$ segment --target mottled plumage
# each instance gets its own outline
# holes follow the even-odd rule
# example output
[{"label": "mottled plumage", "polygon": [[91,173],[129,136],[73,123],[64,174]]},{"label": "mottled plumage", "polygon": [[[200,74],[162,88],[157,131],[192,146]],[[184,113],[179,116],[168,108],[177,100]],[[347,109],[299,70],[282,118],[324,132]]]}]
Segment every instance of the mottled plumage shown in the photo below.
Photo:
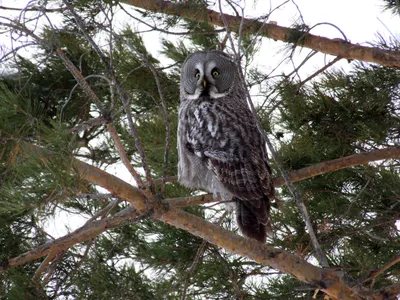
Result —
[{"label": "mottled plumage", "polygon": [[273,190],[270,167],[268,165],[264,139],[257,127],[255,118],[247,105],[244,88],[239,76],[236,65],[229,56],[219,51],[197,52],[189,56],[183,65],[181,72],[180,103],[178,133],[178,150],[179,154],[178,173],[178,178],[181,183],[190,188],[206,190],[214,194],[214,198],[220,195],[223,200],[232,200],[236,206],[237,223],[244,235],[265,242],[267,233],[270,229],[270,199],[273,195]]}]

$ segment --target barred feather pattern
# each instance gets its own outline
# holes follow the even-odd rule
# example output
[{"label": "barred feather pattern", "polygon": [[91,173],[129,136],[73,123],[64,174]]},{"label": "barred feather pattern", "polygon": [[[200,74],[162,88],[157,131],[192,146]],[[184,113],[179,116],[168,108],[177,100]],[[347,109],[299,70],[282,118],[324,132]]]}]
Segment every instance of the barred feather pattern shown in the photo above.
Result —
[{"label": "barred feather pattern", "polygon": [[[231,69],[220,72],[229,71],[234,75],[229,89],[222,94],[218,88],[218,82],[214,82],[206,77],[203,79],[211,81],[207,85],[214,84],[219,97],[210,97],[210,90],[204,90],[201,84],[197,84],[196,89],[200,89],[198,97],[189,97],[183,82],[187,72],[181,72],[181,102],[179,112],[178,137],[178,151],[179,155],[178,170],[178,180],[187,187],[195,189],[202,189],[212,193],[216,197],[220,197],[224,200],[230,200],[235,203],[237,222],[244,235],[264,243],[267,235],[270,230],[270,200],[273,196],[273,188],[270,169],[267,159],[264,139],[257,127],[256,120],[247,104],[243,87],[239,83],[236,65],[231,61]],[[207,59],[211,60],[216,65],[214,57],[206,54],[204,60],[204,69],[207,69]],[[201,64],[197,60],[193,62],[198,69]],[[191,63],[187,59],[186,64]]]}]

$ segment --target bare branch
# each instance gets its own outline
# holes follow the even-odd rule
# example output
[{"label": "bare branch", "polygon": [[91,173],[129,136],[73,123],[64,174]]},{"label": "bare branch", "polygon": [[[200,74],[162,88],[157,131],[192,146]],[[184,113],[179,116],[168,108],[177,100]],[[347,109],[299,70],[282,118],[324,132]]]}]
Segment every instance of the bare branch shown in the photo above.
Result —
[{"label": "bare branch", "polygon": [[45,276],[42,281],[42,286],[45,286],[49,281],[51,277],[55,271],[57,266],[62,259],[64,255],[67,250],[63,250],[59,252],[52,261],[50,265],[47,269],[46,275]]},{"label": "bare branch", "polygon": [[12,7],[0,6],[0,10],[4,10],[19,11],[23,10],[24,11],[43,12],[43,11],[47,13],[55,13],[62,12],[66,9],[64,8],[51,9],[47,8],[40,8],[36,6],[32,6],[31,8],[20,8]]},{"label": "bare branch", "polygon": [[396,264],[400,262],[400,256],[396,256],[380,268],[379,268],[375,270],[371,271],[367,279],[366,279],[362,282],[364,283],[368,281],[372,281],[371,285],[371,289],[372,287],[375,282],[375,279],[384,272],[391,267]]},{"label": "bare branch", "polygon": [[163,94],[162,89],[158,75],[156,70],[153,65],[146,56],[141,53],[134,48],[133,45],[129,44],[130,46],[144,62],[147,67],[149,68],[153,75],[157,88],[162,105],[165,124],[165,129],[166,135],[165,139],[164,162],[163,174],[162,178],[161,189],[161,194],[164,194],[165,190],[165,186],[167,174],[168,162],[168,156],[170,148],[170,143],[171,137],[169,116],[168,112],[168,108]]},{"label": "bare branch", "polygon": [[[298,191],[289,178],[286,171],[281,164],[271,143],[266,133],[262,128],[260,120],[257,114],[248,89],[245,88],[245,93],[248,103],[253,114],[256,119],[258,129],[263,136],[266,143],[271,153],[271,155],[284,179],[287,186],[298,206],[301,214],[305,223],[313,246],[315,251],[315,255],[322,267],[329,267],[328,262],[320,246],[313,228],[306,208],[302,199],[302,195]],[[238,50],[235,52],[235,46],[229,30],[225,16],[222,11],[221,0],[219,0],[219,7],[222,19],[228,35],[233,51],[234,51],[237,63],[239,76],[240,76],[241,82],[245,83],[245,78],[241,64],[241,58],[240,51],[241,47],[240,42],[240,38],[242,33],[244,21],[244,12],[242,9],[242,20],[239,29],[239,41]]]},{"label": "bare branch", "polygon": [[[381,49],[377,47],[368,47],[357,44],[353,44],[342,39],[331,39],[310,34],[311,33],[272,24],[264,24],[256,20],[247,18],[243,20],[243,33],[247,33],[254,34],[260,30],[260,35],[273,39],[312,49],[319,52],[347,59],[375,63],[385,66],[400,67],[400,52],[398,51]],[[224,14],[222,19],[220,12],[207,9],[199,13],[198,6],[194,6],[189,2],[175,2],[163,0],[122,0],[121,2],[153,12],[175,15],[197,21],[210,23],[224,28],[224,26],[223,17],[227,21],[228,26],[231,31],[238,32],[242,21],[242,17]]]},{"label": "bare branch", "polygon": [[308,77],[297,84],[297,89],[299,90],[301,86],[302,86],[307,82],[314,78],[326,70],[340,60],[342,59],[339,57],[337,57],[323,67],[317,71],[312,74]]},{"label": "bare branch", "polygon": [[[254,240],[241,237],[231,232],[225,230],[200,218],[174,208],[157,207],[153,206],[154,212],[151,216],[170,225],[187,231],[206,240],[210,243],[223,248],[235,254],[245,256],[260,263],[291,275],[302,281],[314,285],[329,295],[342,299],[361,299],[336,275],[329,271],[312,265],[298,257],[276,248],[262,244]],[[52,250],[60,251],[72,245],[94,237],[109,228],[138,217],[148,213],[147,203],[139,189],[134,187],[122,180],[95,167],[73,158],[72,167],[81,177],[105,188],[120,198],[131,203],[133,207],[124,210],[111,218],[95,221],[82,227],[71,234],[14,258],[8,260],[8,266],[14,266],[23,264],[33,259],[37,259],[48,254]],[[30,149],[35,150],[41,159],[45,162],[51,158],[50,153],[34,145],[29,145]]]},{"label": "bare branch", "polygon": [[[206,249],[207,244],[208,244],[206,240],[203,240],[197,251],[194,259],[186,275],[186,278],[184,284],[184,288],[182,293],[181,300],[185,300],[187,291],[191,277],[201,260],[202,256],[203,256]],[[227,214],[227,212],[224,212],[224,213],[219,219],[216,224],[221,225],[222,221],[223,221]]]},{"label": "bare branch", "polygon": [[32,280],[37,281],[39,280],[41,275],[45,270],[56,255],[57,253],[53,252],[55,251],[50,251],[50,252],[42,262],[38,268],[35,272],[35,273]]},{"label": "bare branch", "polygon": [[[154,193],[154,187],[150,170],[148,166],[147,161],[146,155],[142,146],[140,138],[135,124],[133,121],[131,110],[129,104],[129,98],[125,91],[122,88],[120,84],[115,75],[115,73],[111,66],[107,60],[105,55],[87,32],[83,22],[79,15],[75,11],[71,4],[67,1],[63,0],[63,2],[69,10],[73,16],[77,24],[87,40],[89,42],[100,58],[104,65],[115,86],[123,104],[125,112],[127,116],[128,123],[131,134],[134,139],[136,147],[140,155],[142,166],[145,170],[146,176],[151,193]],[[134,167],[128,167],[128,165],[126,159],[124,164],[131,173]],[[142,182],[139,176],[134,175],[134,177],[137,181],[138,185],[141,181]],[[146,190],[149,188],[142,184],[142,185]],[[121,152],[121,147],[117,149]],[[151,197],[150,193],[146,194]],[[116,137],[115,133],[112,137]],[[120,152],[122,158],[123,154]],[[105,113],[102,114],[105,116]]]},{"label": "bare branch", "polygon": [[[140,216],[137,211],[130,207],[109,218],[88,223],[76,230],[60,238],[42,245],[34,249],[22,254],[17,257],[9,259],[6,267],[15,267],[40,258],[49,254],[49,259],[44,261],[47,265],[54,256],[50,253],[59,253],[69,248],[74,245],[96,237],[106,230],[114,228],[125,222],[125,223],[134,221]],[[42,271],[42,268],[38,269]]]},{"label": "bare branch", "polygon": [[[324,162],[308,167],[287,173],[291,183],[296,182],[311,178],[316,176],[363,164],[367,164],[374,161],[390,159],[400,158],[400,147],[391,147],[384,149],[374,150],[370,152],[356,154],[341,158]],[[205,195],[193,196],[170,199],[166,199],[172,205],[176,207],[181,207],[198,205],[212,202],[216,202],[210,193]],[[277,177],[273,179],[275,188],[286,184],[283,177]],[[177,176],[172,176],[168,178],[169,183],[177,180]],[[161,180],[155,180],[157,185]]]},{"label": "bare branch", "polygon": [[[114,144],[120,156],[122,162],[126,168],[131,174],[135,179],[138,185],[139,186],[145,188],[145,185],[142,180],[139,173],[135,170],[130,161],[126,153],[124,146],[123,146],[121,141],[115,128],[112,124],[108,123],[107,124],[107,128],[114,142]],[[149,196],[150,194],[146,195]]]}]

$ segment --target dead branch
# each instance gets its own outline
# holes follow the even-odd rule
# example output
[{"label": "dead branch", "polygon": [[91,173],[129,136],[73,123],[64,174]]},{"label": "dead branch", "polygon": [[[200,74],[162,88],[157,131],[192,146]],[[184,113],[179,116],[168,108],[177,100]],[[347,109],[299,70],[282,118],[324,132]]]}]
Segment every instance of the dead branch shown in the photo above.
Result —
[{"label": "dead branch", "polygon": [[[153,198],[152,196],[154,189],[151,173],[147,163],[147,159],[135,124],[133,120],[129,103],[129,98],[125,91],[122,89],[120,84],[115,75],[115,73],[111,66],[108,62],[103,52],[86,30],[83,21],[75,11],[72,5],[67,0],[63,0],[63,2],[72,14],[77,24],[87,40],[100,58],[104,65],[110,77],[111,77],[123,104],[127,117],[129,129],[131,134],[134,139],[135,145],[140,155],[143,169],[144,168],[149,186],[150,187],[144,186],[140,177],[131,165],[129,161],[126,157],[125,150],[118,146],[117,148],[120,152],[122,160],[137,182],[142,187],[143,187],[149,200]],[[75,73],[79,73],[71,62],[65,65],[76,79]],[[68,59],[65,55],[61,56],[62,49],[57,48],[56,52],[65,63]],[[119,143],[119,139],[115,129],[111,134],[117,146]],[[98,98],[93,92],[88,96],[95,96],[94,100]],[[108,129],[113,129],[113,125],[107,124]],[[102,115],[106,116],[105,111],[102,111]],[[81,82],[77,82],[81,85]]]},{"label": "dead branch", "polygon": [[298,90],[307,82],[311,80],[317,76],[322,73],[330,67],[340,60],[341,60],[341,57],[337,57],[320,69],[312,74],[308,77],[297,84],[297,90]]},{"label": "dead branch", "polygon": [[[342,39],[337,38],[333,39],[310,34],[309,32],[280,26],[273,24],[268,24],[252,19],[247,18],[243,20],[243,33],[252,34],[258,33],[263,36],[295,45],[312,49],[319,52],[351,60],[355,59],[361,61],[374,63],[390,67],[400,67],[400,52],[398,51],[381,49],[377,47],[369,47],[351,43]],[[230,30],[235,32],[239,32],[241,25],[242,17],[223,14],[223,18],[219,12],[204,8],[201,12],[198,7],[188,2],[175,2],[163,0],[121,0],[120,2],[150,11],[152,12],[178,16],[196,21],[210,23],[220,27],[224,27],[223,19],[225,19]]]},{"label": "dead branch", "polygon": [[52,251],[50,251],[48,255],[46,257],[42,262],[38,268],[35,272],[33,278],[34,281],[38,281],[39,280],[41,275],[45,270],[53,259],[57,254],[56,252]]}]

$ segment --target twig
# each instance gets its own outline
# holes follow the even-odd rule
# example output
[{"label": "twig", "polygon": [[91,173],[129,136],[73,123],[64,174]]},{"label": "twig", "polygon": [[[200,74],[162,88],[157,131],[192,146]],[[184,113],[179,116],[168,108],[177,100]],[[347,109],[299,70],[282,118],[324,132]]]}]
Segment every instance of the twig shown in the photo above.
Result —
[{"label": "twig", "polygon": [[[385,66],[396,67],[400,67],[400,55],[399,51],[393,50],[386,50],[375,47],[368,47],[357,44],[353,44],[341,39],[331,39],[307,33],[304,37],[304,31],[271,24],[266,24],[261,30],[260,34],[274,40],[279,40],[288,43],[298,43],[300,40],[294,40],[293,37],[300,37],[301,46],[312,49],[319,52],[343,58],[375,63]],[[197,12],[197,8],[182,4],[182,2],[178,2],[157,0],[122,0],[121,2],[130,5],[145,9],[149,11],[171,15],[176,15],[178,10],[180,17],[225,27],[223,20],[224,18],[231,32],[238,32],[242,17],[223,14],[223,16],[217,11],[209,9],[205,9],[204,13],[200,14]],[[263,23],[247,17],[244,21],[244,28],[243,32],[252,34],[258,31]]]},{"label": "twig", "polygon": [[35,272],[33,278],[34,281],[38,281],[41,275],[53,259],[56,255],[57,253],[53,251],[51,251],[46,257]]},{"label": "twig", "polygon": [[371,288],[372,288],[375,282],[375,279],[384,272],[395,264],[400,262],[400,256],[396,256],[380,268],[374,270],[370,272],[369,276],[364,281],[363,279],[363,283],[370,281],[372,281],[370,287]]},{"label": "twig", "polygon": [[[203,240],[197,251],[194,259],[187,273],[181,298],[181,300],[185,300],[186,298],[187,288],[188,288],[191,277],[205,252],[208,242],[205,240]],[[222,222],[228,213],[226,210],[216,223],[217,225],[221,225]]]},{"label": "twig", "polygon": [[244,300],[244,296],[242,291],[241,290],[239,285],[239,281],[237,273],[233,271],[231,267],[223,256],[222,256],[217,247],[213,247],[214,252],[219,259],[223,264],[228,271],[229,273],[229,277],[231,281],[232,285],[235,295],[235,299],[240,300]]},{"label": "twig", "polygon": [[[251,110],[256,120],[256,123],[259,131],[263,136],[274,160],[285,181],[288,188],[299,208],[301,214],[305,223],[313,246],[315,251],[316,257],[320,264],[324,267],[329,267],[328,262],[320,246],[314,231],[306,208],[303,202],[301,194],[297,190],[290,180],[286,171],[283,167],[279,160],[271,143],[266,133],[262,128],[260,120],[253,105],[251,97],[248,89],[244,87],[244,90]],[[245,84],[245,80],[241,64],[239,52],[237,53],[235,52],[238,67],[238,71],[242,83]],[[230,36],[228,25],[223,14],[221,4],[221,0],[219,0],[219,6],[221,13],[221,17],[225,26],[227,33]],[[244,17],[243,17],[240,24],[239,29],[239,33],[242,33],[242,28]],[[229,37],[233,51],[235,46],[232,38]],[[240,50],[241,45],[238,45],[238,49]]]},{"label": "twig", "polygon": [[297,90],[299,90],[301,86],[305,85],[304,84],[312,79],[323,72],[337,62],[342,59],[341,57],[337,57],[323,67],[316,72],[311,75],[302,81],[297,84]]},{"label": "twig", "polygon": [[[61,109],[60,115],[60,119],[62,117],[63,113],[63,112],[65,108],[68,104],[71,99],[74,92],[77,87],[81,85],[78,83],[74,85],[69,94],[69,95]],[[90,75],[89,75],[83,78],[86,80],[92,78],[99,78],[104,80],[107,81],[110,86],[111,86],[111,81],[106,77],[102,75],[94,74]]]},{"label": "twig", "polygon": [[136,54],[143,60],[152,73],[155,81],[163,109],[163,113],[165,124],[165,128],[166,136],[165,141],[164,160],[163,173],[162,177],[161,190],[161,194],[164,194],[165,190],[165,186],[167,174],[168,164],[168,156],[170,148],[170,124],[168,112],[168,108],[164,97],[162,89],[156,69],[154,67],[147,57],[141,53],[130,43],[129,44],[132,50],[135,50]]},{"label": "twig", "polygon": [[[146,155],[142,146],[140,138],[136,127],[133,121],[131,110],[129,106],[129,99],[128,95],[124,91],[116,78],[114,70],[111,67],[105,56],[99,47],[90,36],[85,29],[84,24],[82,20],[71,5],[67,0],[63,0],[63,2],[70,11],[83,34],[87,40],[91,45],[98,55],[102,61],[118,92],[124,107],[128,122],[129,127],[131,134],[134,139],[135,145],[140,155],[143,169],[144,169],[149,187],[142,185],[145,190],[150,189],[151,194],[147,192],[146,194],[151,200],[151,195],[155,193],[151,172],[148,166],[147,161]],[[131,172],[133,168],[129,167],[124,162],[124,164],[128,169]],[[135,177],[138,183],[143,181],[138,177]],[[105,116],[104,112],[102,116]]]},{"label": "twig", "polygon": [[99,211],[94,214],[86,223],[89,223],[95,220],[100,217],[103,219],[104,218],[105,218],[110,211],[122,201],[118,198],[118,199],[112,201],[105,207]]}]

